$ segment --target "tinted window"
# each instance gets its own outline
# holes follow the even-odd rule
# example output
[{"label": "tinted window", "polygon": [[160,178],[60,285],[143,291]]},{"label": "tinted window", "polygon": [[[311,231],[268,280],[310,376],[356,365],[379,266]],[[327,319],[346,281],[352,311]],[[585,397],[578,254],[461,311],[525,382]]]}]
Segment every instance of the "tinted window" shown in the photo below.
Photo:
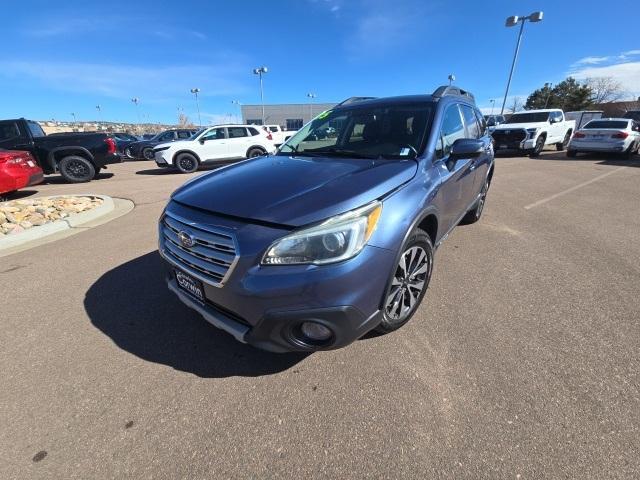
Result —
[{"label": "tinted window", "polygon": [[247,124],[252,125],[262,125],[262,120],[260,119],[248,119],[246,122]]},{"label": "tinted window", "polygon": [[192,134],[191,132],[187,131],[178,131],[178,138],[183,139],[189,138]]},{"label": "tinted window", "polygon": [[473,108],[467,105],[461,105],[462,110],[465,124],[467,129],[467,138],[472,138],[476,139],[481,137],[478,122],[475,115]]},{"label": "tinted window", "polygon": [[0,141],[13,139],[19,137],[20,135],[18,127],[13,121],[9,123],[4,123],[0,124]]},{"label": "tinted window", "polygon": [[234,138],[247,137],[248,135],[246,129],[241,127],[229,127],[228,130],[229,138]]},{"label": "tinted window", "polygon": [[272,126],[268,127],[271,132],[278,132],[278,127],[276,126]]},{"label": "tinted window", "polygon": [[41,137],[44,137],[45,135],[44,131],[38,123],[33,121],[28,121],[27,124],[33,138]]},{"label": "tinted window", "polygon": [[298,130],[302,128],[303,124],[303,119],[286,119],[286,126],[287,130]]},{"label": "tinted window", "polygon": [[214,140],[221,139],[225,138],[225,135],[224,128],[215,128],[217,129],[213,129],[206,133],[201,137],[201,140]]},{"label": "tinted window", "polygon": [[588,122],[583,128],[586,129],[626,129],[628,126],[628,122],[624,121],[599,120],[598,120]]},{"label": "tinted window", "polygon": [[259,135],[259,131],[256,128],[250,127],[248,129],[251,135],[254,136]]},{"label": "tinted window", "polygon": [[458,139],[466,136],[465,129],[457,103],[447,107],[443,118],[440,135],[442,136],[436,151],[436,157],[441,158],[448,155],[454,142]]},{"label": "tinted window", "polygon": [[483,136],[487,134],[487,123],[485,119],[479,110],[475,110],[475,112],[478,122],[480,129],[480,135]]},{"label": "tinted window", "polygon": [[166,132],[166,133],[158,137],[157,141],[162,141],[173,140],[174,138],[174,132]]},{"label": "tinted window", "polygon": [[521,113],[513,114],[506,123],[508,124],[521,123],[544,122],[549,121],[549,112],[537,112],[535,113]]}]

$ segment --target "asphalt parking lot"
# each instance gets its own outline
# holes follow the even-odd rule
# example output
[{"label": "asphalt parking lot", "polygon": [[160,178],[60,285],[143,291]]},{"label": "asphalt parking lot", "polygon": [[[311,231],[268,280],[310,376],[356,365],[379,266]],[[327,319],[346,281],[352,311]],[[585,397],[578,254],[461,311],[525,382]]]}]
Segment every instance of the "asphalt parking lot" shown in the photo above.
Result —
[{"label": "asphalt parking lot", "polygon": [[156,221],[171,191],[190,177],[155,169],[150,162],[132,162],[113,166],[99,180],[79,186],[63,184],[54,177],[23,195],[91,192],[134,200],[136,209],[114,221],[62,240],[0,259],[0,344],[0,478],[369,478],[639,478],[640,469],[640,158],[630,161],[602,157],[569,159],[550,150],[538,158],[499,158],[483,219],[476,225],[458,227],[438,252],[432,284],[420,311],[406,327],[388,336],[369,336],[344,349],[309,355],[273,355],[245,346],[210,325],[180,303],[164,286],[156,243]]}]

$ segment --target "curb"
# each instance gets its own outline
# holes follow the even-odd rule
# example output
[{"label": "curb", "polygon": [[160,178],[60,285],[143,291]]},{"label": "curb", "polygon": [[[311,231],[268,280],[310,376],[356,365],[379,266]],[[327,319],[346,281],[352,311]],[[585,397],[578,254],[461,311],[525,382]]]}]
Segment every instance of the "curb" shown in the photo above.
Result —
[{"label": "curb", "polygon": [[[68,229],[79,227],[98,218],[108,214],[114,210],[114,202],[112,198],[108,196],[91,194],[72,195],[73,196],[85,196],[103,199],[103,204],[87,212],[82,212],[66,218],[27,230],[16,235],[8,235],[0,240],[0,252],[26,243],[31,242]],[[47,198],[69,197],[70,195],[54,195]]]}]

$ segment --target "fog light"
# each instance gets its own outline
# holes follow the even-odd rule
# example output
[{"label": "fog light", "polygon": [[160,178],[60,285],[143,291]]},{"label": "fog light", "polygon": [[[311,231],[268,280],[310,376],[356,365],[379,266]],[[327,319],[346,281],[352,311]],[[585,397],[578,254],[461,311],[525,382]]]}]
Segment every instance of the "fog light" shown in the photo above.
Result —
[{"label": "fog light", "polygon": [[328,328],[321,324],[313,322],[304,322],[301,326],[301,332],[309,339],[315,341],[324,341],[329,339],[332,335],[332,331]]}]

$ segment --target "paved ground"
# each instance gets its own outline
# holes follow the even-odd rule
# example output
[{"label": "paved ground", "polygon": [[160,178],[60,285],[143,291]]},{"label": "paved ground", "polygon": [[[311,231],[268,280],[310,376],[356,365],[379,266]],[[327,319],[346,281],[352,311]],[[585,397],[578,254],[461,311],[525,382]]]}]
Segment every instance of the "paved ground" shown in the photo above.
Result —
[{"label": "paved ground", "polygon": [[628,162],[596,158],[571,161],[549,151],[541,159],[500,158],[483,220],[477,225],[457,228],[438,253],[432,285],[420,310],[408,326],[392,335],[364,339],[343,350],[306,356],[269,354],[241,345],[181,305],[164,287],[156,244],[156,221],[171,191],[189,177],[154,170],[150,163],[134,162],[112,167],[113,176],[74,188],[55,181],[37,188],[37,194],[92,192],[133,199],[136,209],[109,223],[58,242],[0,259],[0,478],[348,478],[638,478],[640,474],[640,160]]}]

